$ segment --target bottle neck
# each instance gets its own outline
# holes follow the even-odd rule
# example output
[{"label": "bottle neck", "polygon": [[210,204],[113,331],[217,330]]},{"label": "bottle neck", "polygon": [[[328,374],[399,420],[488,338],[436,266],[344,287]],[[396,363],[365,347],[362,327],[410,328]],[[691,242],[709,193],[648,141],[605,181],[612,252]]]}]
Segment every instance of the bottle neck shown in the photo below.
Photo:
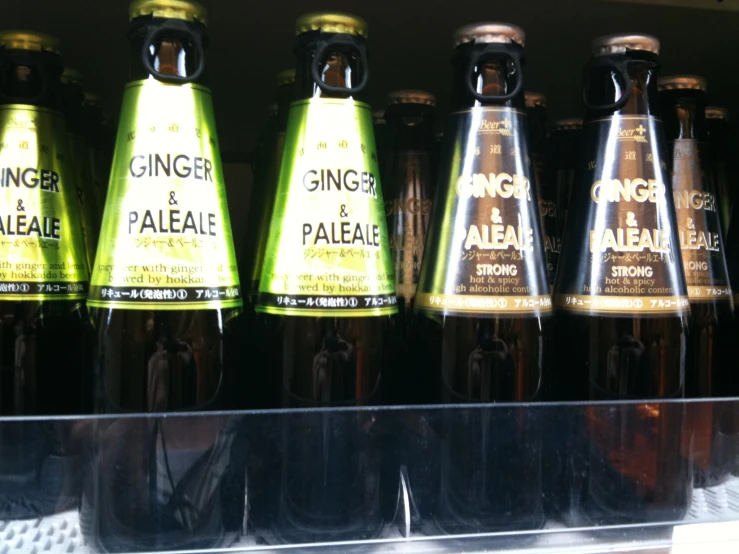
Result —
[{"label": "bottle neck", "polygon": [[707,139],[707,134],[705,122],[706,93],[695,90],[672,90],[662,92],[662,108],[667,140],[682,139],[691,139],[703,142]]},{"label": "bottle neck", "polygon": [[547,118],[546,107],[539,105],[531,108],[526,108],[530,132],[530,146],[533,153],[541,155],[545,151],[547,139],[546,134],[546,124]]},{"label": "bottle neck", "polygon": [[717,160],[724,161],[730,157],[730,152],[732,141],[729,130],[729,126],[726,120],[722,119],[711,119],[706,121],[706,125],[710,140],[712,153]]},{"label": "bottle neck", "polygon": [[139,18],[132,22],[129,30],[130,62],[129,77],[131,81],[143,80],[152,76],[161,80],[168,78],[177,78],[176,83],[192,82],[205,85],[205,80],[202,74],[204,63],[204,50],[207,45],[204,26],[200,23],[158,18]]},{"label": "bottle neck", "polygon": [[72,83],[64,83],[61,87],[62,92],[64,112],[67,126],[67,131],[71,133],[82,134],[82,126],[84,94],[83,90],[78,84]]},{"label": "bottle neck", "polygon": [[[651,116],[660,117],[657,82],[659,67],[657,56],[644,52],[634,54],[602,56],[592,59],[585,75],[586,118],[595,119],[613,114]],[[607,107],[615,104],[620,104],[615,107]]]},{"label": "bottle neck", "polygon": [[[366,41],[362,36],[314,32],[300,34],[295,52],[297,59],[295,91],[295,100],[314,98],[348,98],[361,99],[362,91],[356,91],[366,77],[367,65]],[[323,85],[328,85],[332,89],[326,89]],[[316,79],[316,73],[321,82]]]},{"label": "bottle neck", "polygon": [[[523,62],[521,46],[497,44],[493,45],[468,43],[456,47],[453,59],[454,75],[451,103],[451,111],[458,111],[480,106],[498,106],[524,110],[525,105],[521,69]],[[512,98],[500,98],[517,92]],[[519,61],[517,68],[514,59]]]},{"label": "bottle neck", "polygon": [[46,52],[0,49],[0,105],[9,104],[26,104],[58,110],[62,110],[61,89],[61,84],[60,80],[63,69],[62,59],[59,55]]},{"label": "bottle neck", "polygon": [[387,107],[385,114],[388,132],[391,136],[393,150],[432,150],[434,142],[434,107],[415,104],[397,104]]}]

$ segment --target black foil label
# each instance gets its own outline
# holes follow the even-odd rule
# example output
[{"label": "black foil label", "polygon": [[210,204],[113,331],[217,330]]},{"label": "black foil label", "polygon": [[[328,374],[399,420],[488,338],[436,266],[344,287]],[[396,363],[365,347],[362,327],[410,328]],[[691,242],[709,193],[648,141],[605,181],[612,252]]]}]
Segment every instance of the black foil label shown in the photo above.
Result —
[{"label": "black foil label", "polygon": [[712,302],[717,301],[732,302],[732,292],[730,287],[721,231],[721,225],[716,196],[711,185],[701,169],[701,159],[703,146],[693,139],[676,139],[672,145],[672,175],[673,191],[682,257],[690,302]]},{"label": "black foil label", "polygon": [[416,307],[421,310],[449,314],[520,314],[537,315],[552,311],[541,232],[535,180],[526,142],[526,121],[524,113],[508,108],[478,108],[452,114],[448,119],[446,149],[442,157],[439,185],[436,195],[425,255],[416,297]]},{"label": "black foil label", "polygon": [[575,183],[558,275],[553,300],[557,309],[595,314],[677,314],[690,309],[681,260],[673,199],[667,168],[660,145],[665,145],[661,121],[649,116],[615,116],[588,122],[583,129],[585,143],[593,152]]}]

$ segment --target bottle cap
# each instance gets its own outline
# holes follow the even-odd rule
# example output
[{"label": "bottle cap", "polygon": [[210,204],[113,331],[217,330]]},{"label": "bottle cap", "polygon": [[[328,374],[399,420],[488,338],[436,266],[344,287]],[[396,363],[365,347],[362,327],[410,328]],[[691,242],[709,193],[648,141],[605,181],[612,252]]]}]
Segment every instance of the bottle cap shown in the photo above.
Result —
[{"label": "bottle cap", "polygon": [[60,55],[60,44],[59,40],[46,34],[33,31],[13,30],[0,31],[0,48],[5,48],[11,50],[45,51]]},{"label": "bottle cap", "polygon": [[296,74],[295,69],[286,69],[279,72],[276,79],[278,87],[291,84],[295,82],[295,76]]},{"label": "bottle cap", "polygon": [[729,119],[729,112],[726,108],[718,106],[707,106],[705,110],[705,115],[707,119],[722,119],[728,121]]},{"label": "bottle cap", "polygon": [[529,91],[525,91],[525,105],[529,108],[533,108],[538,106],[543,107],[547,107],[547,99],[545,95],[541,93],[537,92]]},{"label": "bottle cap", "polygon": [[176,19],[188,21],[197,21],[203,25],[207,25],[208,14],[206,8],[199,3],[191,0],[133,0],[129,7],[129,20],[133,20],[140,17],[152,16],[156,18],[171,19]]},{"label": "bottle cap", "polygon": [[356,35],[368,38],[368,25],[366,21],[360,17],[342,12],[312,12],[301,16],[296,20],[295,29],[297,35],[313,31],[319,31],[322,33],[334,33]]},{"label": "bottle cap", "polygon": [[552,126],[552,131],[569,130],[581,130],[583,125],[583,118],[566,118],[555,121]]},{"label": "bottle cap", "polygon": [[492,23],[485,22],[466,25],[457,29],[454,34],[454,43],[455,47],[466,43],[501,43],[505,44],[514,43],[523,47],[525,44],[525,33],[522,28],[512,24],[504,23]]},{"label": "bottle cap", "polygon": [[652,36],[644,34],[613,34],[599,37],[593,40],[591,44],[592,52],[594,56],[598,56],[621,53],[634,50],[650,52],[659,55],[660,43],[658,39]]},{"label": "bottle cap", "polygon": [[377,109],[372,112],[373,125],[382,125],[386,124],[385,115],[385,109]]},{"label": "bottle cap", "polygon": [[435,107],[436,105],[436,99],[434,95],[428,92],[417,90],[407,89],[394,91],[387,95],[386,105],[401,104],[417,104]]},{"label": "bottle cap", "polygon": [[78,85],[81,84],[81,76],[80,72],[73,68],[65,67],[61,76],[61,82],[64,84],[74,84]]},{"label": "bottle cap", "polygon": [[704,77],[693,75],[671,75],[658,78],[658,88],[660,91],[665,90],[697,90],[705,92],[707,91],[707,83]]}]

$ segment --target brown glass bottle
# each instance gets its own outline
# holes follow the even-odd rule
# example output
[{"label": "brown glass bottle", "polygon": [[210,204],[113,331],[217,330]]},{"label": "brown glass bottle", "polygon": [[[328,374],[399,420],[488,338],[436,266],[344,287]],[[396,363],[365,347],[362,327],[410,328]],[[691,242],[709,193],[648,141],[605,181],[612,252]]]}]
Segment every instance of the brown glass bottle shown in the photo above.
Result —
[{"label": "brown glass bottle", "polygon": [[[367,83],[367,23],[355,16],[326,12],[303,15],[296,21],[296,96],[291,106],[277,196],[256,309],[261,367],[280,376],[274,407],[303,408],[379,405],[381,378],[392,360],[390,339],[394,330],[395,295],[390,295],[366,297],[356,293],[320,294],[326,283],[349,290],[347,259],[383,260],[389,267],[389,253],[379,179],[370,108],[357,100]],[[379,532],[382,521],[379,509],[379,450],[373,437],[377,431],[373,417],[364,411],[348,417],[328,411],[319,416],[309,412],[293,415],[285,421],[280,503],[273,525],[278,536],[287,541],[335,540],[371,536]],[[340,228],[341,222],[357,213],[367,213],[377,227],[380,239],[371,247],[352,242],[336,249],[327,242],[343,240],[336,232],[306,242],[306,228]],[[281,271],[292,272],[307,257],[316,256],[315,264],[301,267],[305,274],[285,274],[286,295],[276,292],[283,282],[271,275],[282,262],[290,266]],[[350,191],[361,192],[353,176],[360,176],[375,186],[363,188],[365,196],[348,196]],[[343,204],[328,209],[334,194],[345,194]],[[292,209],[304,222],[296,229],[288,210]],[[336,263],[336,274],[324,263],[329,255]],[[302,292],[305,286],[314,287],[316,294]],[[378,303],[386,308],[364,310]],[[360,275],[368,275],[364,269],[357,269]]]},{"label": "brown glass bottle", "polygon": [[[388,94],[384,115],[387,123],[385,165],[381,167],[385,206],[398,301],[398,327],[401,331],[404,343],[408,341],[414,325],[413,303],[424,250],[424,246],[430,218],[435,178],[433,167],[435,97],[427,92],[412,90],[401,90]],[[417,401],[423,402],[429,391],[424,389],[430,382],[424,372],[414,374],[414,353],[407,349],[403,349],[405,359],[397,364],[390,379],[390,400],[405,404]]]},{"label": "brown glass bottle", "polygon": [[539,198],[539,211],[546,255],[547,269],[550,286],[553,286],[560,254],[561,242],[560,230],[558,224],[558,211],[556,183],[548,181],[549,173],[546,168],[547,138],[547,98],[541,93],[527,91],[525,95],[526,111],[528,116],[531,153],[536,175],[537,190]]},{"label": "brown glass bottle", "polygon": [[[237,361],[241,307],[220,291],[211,272],[214,259],[201,258],[197,244],[218,252],[223,265],[235,264],[228,213],[219,197],[225,194],[209,90],[203,84],[206,11],[198,3],[161,0],[135,0],[129,7],[130,76],[124,96],[123,106],[93,281],[107,283],[91,287],[90,305],[97,325],[96,410],[102,414],[163,413],[225,409],[245,394],[233,386],[233,374],[246,370]],[[81,527],[88,543],[105,552],[168,549],[196,549],[229,545],[241,528],[243,518],[245,467],[238,462],[236,417],[162,418],[102,419],[95,429],[95,446],[81,508]],[[163,265],[168,276],[176,275],[181,263],[206,280],[210,302],[202,302],[204,293],[179,279],[173,289],[151,287]],[[127,226],[121,233],[113,217],[131,221],[131,213],[175,209],[176,219],[167,214],[154,235],[150,227]],[[212,209],[206,233],[175,227],[197,209]],[[117,260],[131,255],[145,265],[149,255],[160,261],[145,267]],[[237,281],[229,289],[239,291],[236,270],[226,267],[220,275]],[[122,286],[114,276],[123,270],[132,286]],[[154,160],[144,172],[137,168],[148,160]],[[126,240],[133,232],[138,234],[131,246]],[[199,183],[196,201],[192,184]],[[114,271],[104,265],[124,265]],[[138,196],[139,187],[145,187],[146,194]],[[135,175],[149,178],[142,183]]]},{"label": "brown glass bottle", "polygon": [[545,180],[555,189],[555,193],[558,224],[560,239],[564,230],[565,223],[574,177],[579,149],[579,141],[582,131],[582,118],[569,118],[556,121],[552,126],[548,142],[545,165]]},{"label": "brown glass bottle", "polygon": [[[456,32],[451,110],[447,120],[432,215],[416,297],[419,342],[414,347],[422,372],[439,384],[435,401],[449,404],[527,402],[539,399],[551,308],[539,214],[535,172],[530,159],[522,73],[524,32],[510,24],[482,23],[463,27]],[[444,532],[457,533],[532,528],[542,525],[540,436],[532,413],[515,409],[509,420],[502,412],[475,407],[462,417],[451,410],[444,415],[441,432],[441,480],[438,505],[430,515]],[[513,240],[513,233],[525,238],[521,241]]]},{"label": "brown glass bottle", "polygon": [[[583,94],[587,108],[580,154],[565,230],[562,254],[553,299],[555,311],[553,399],[606,401],[676,399],[683,398],[689,311],[671,188],[665,155],[665,141],[660,120],[657,83],[659,41],[646,35],[613,35],[593,41],[593,57],[587,67]],[[583,484],[581,511],[591,520],[603,524],[680,519],[687,509],[691,486],[687,461],[679,456],[684,407],[680,404],[645,403],[587,407],[580,427],[575,432],[572,461],[584,457],[589,463],[575,467],[575,479],[569,485]]]},{"label": "brown glass bottle", "polygon": [[[725,245],[721,224],[721,200],[717,195],[711,172],[705,114],[706,98],[706,84],[703,78],[687,75],[666,76],[659,79],[660,99],[668,144],[668,152],[683,261],[691,308],[690,330],[686,359],[685,396],[692,398],[714,398],[726,395],[734,365],[731,359],[733,318],[732,295],[725,255]],[[696,487],[715,486],[728,476],[722,441],[725,434],[726,406],[719,403],[695,403],[686,405],[686,444],[692,444],[692,452],[686,452],[695,466],[695,483]]]},{"label": "brown glass bottle", "polygon": [[[92,328],[84,300],[89,279],[74,191],[75,181],[64,125],[60,78],[63,68],[57,40],[36,32],[8,31],[0,33],[0,124],[4,145],[0,158],[4,213],[0,236],[3,279],[0,283],[0,416],[83,415],[91,412],[90,373]],[[72,448],[67,427],[49,422],[32,422],[3,426],[0,435],[0,490],[0,519],[37,517],[74,506],[78,491],[61,489],[65,473],[71,477]],[[59,260],[54,252],[65,253]],[[73,270],[75,277],[63,275]]]},{"label": "brown glass bottle", "polygon": [[733,211],[736,194],[737,165],[732,154],[734,142],[729,121],[729,113],[726,108],[717,106],[707,106],[705,110],[706,124],[706,131],[710,148],[710,157],[711,171],[715,184],[715,188],[721,207],[721,215],[723,236],[727,237]]},{"label": "brown glass bottle", "polygon": [[88,266],[92,269],[98,241],[100,213],[98,209],[90,167],[88,146],[83,129],[83,111],[84,95],[79,72],[71,68],[65,68],[61,78],[63,101],[69,147],[76,178],[76,196],[78,201],[88,262]]}]

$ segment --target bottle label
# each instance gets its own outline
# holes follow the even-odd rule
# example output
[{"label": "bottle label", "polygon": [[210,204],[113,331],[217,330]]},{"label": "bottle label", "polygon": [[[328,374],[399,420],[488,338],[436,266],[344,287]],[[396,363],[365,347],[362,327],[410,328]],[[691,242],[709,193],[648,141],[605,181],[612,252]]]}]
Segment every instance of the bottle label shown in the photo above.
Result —
[{"label": "bottle label", "polygon": [[348,99],[314,98],[295,102],[291,105],[278,186],[260,282],[256,311],[286,315],[311,315],[335,317],[374,316],[397,313],[397,304],[370,109],[368,105]]},{"label": "bottle label", "polygon": [[238,307],[242,303],[210,91],[204,87],[192,84],[173,86],[150,79],[128,84],[125,90],[99,245],[92,278],[89,305],[102,308],[173,310]]},{"label": "bottle label", "polygon": [[427,249],[416,295],[416,307],[426,311],[450,314],[521,314],[536,315],[552,312],[534,175],[526,143],[526,121],[524,113],[510,108],[477,108],[452,114],[448,118],[446,151],[443,155],[438,188],[427,243],[434,248]]},{"label": "bottle label", "polygon": [[584,313],[632,316],[636,314],[677,314],[690,310],[680,255],[672,191],[661,146],[664,142],[661,122],[651,116],[614,116],[589,122],[583,127],[584,144],[589,145],[592,153],[574,186],[559,271],[553,300],[558,309]]},{"label": "bottle label", "polygon": [[701,165],[702,147],[697,141],[690,139],[676,139],[672,145],[673,159],[673,194],[680,240],[680,244],[689,300],[693,302],[710,302],[719,301],[732,302],[732,293],[729,281],[722,237],[719,210],[716,196],[712,191],[712,186],[704,186],[704,179]]},{"label": "bottle label", "polygon": [[390,154],[395,160],[393,166],[395,183],[392,189],[398,191],[398,195],[385,201],[385,210],[390,238],[390,247],[395,273],[397,296],[403,299],[406,305],[410,304],[415,295],[423,256],[425,239],[430,220],[432,201],[428,193],[431,187],[431,158],[428,152],[418,151],[403,151]]},{"label": "bottle label", "polygon": [[77,204],[76,189],[63,116],[56,111],[25,105],[0,105],[0,194],[2,198],[0,213],[0,300],[69,300],[84,299],[88,291],[89,273]]}]

